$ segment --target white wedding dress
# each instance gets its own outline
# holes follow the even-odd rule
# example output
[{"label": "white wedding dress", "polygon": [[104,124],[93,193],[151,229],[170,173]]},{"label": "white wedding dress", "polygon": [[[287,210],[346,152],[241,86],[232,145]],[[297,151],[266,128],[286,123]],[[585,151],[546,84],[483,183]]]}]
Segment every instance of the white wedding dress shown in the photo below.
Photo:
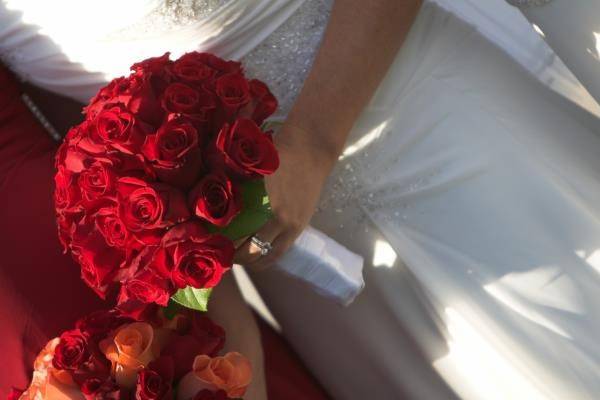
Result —
[{"label": "white wedding dress", "polygon": [[[543,399],[596,399],[600,390],[600,144],[596,86],[588,84],[589,95],[515,9],[500,1],[438,1],[441,5],[477,25],[479,30],[431,2],[425,4],[384,81],[356,124],[312,223],[365,258],[366,289],[350,307],[344,308],[320,297],[301,283],[272,270],[252,277],[280,326],[299,354],[335,399]],[[3,0],[0,4],[0,55],[21,77],[48,89],[85,101],[105,80],[125,73],[132,62],[170,50],[176,56],[191,49],[203,49],[243,60],[249,73],[267,81],[281,99],[280,118],[288,112],[306,75],[326,24],[330,2],[323,0],[88,1]],[[503,14],[512,18],[504,31],[491,17]],[[585,81],[598,83],[599,75],[584,68]],[[556,0],[542,7],[554,7],[575,2]],[[529,53],[547,57],[533,66]],[[510,33],[520,29],[522,34],[512,42]]]}]

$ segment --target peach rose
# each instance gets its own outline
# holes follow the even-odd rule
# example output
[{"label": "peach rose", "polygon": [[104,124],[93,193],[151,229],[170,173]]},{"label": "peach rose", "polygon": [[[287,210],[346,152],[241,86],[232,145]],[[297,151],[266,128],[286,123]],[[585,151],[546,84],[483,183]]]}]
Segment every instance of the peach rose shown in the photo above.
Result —
[{"label": "peach rose", "polygon": [[28,389],[20,395],[20,400],[42,400],[46,399],[67,400],[84,400],[84,397],[68,372],[54,369],[52,362],[55,350],[60,341],[60,338],[55,338],[48,342],[44,349],[41,351],[34,362],[34,371],[32,380]]},{"label": "peach rose", "polygon": [[251,362],[241,354],[236,352],[231,352],[223,356],[211,358],[205,355],[200,355],[195,358],[193,365],[193,370],[183,377],[179,385],[177,400],[190,400],[201,390],[206,389],[215,391],[220,389],[225,391],[230,398],[241,398],[244,394],[252,378]]},{"label": "peach rose", "polygon": [[118,385],[125,388],[134,388],[136,384],[137,372],[146,367],[149,363],[157,358],[160,352],[158,342],[155,338],[155,333],[153,328],[150,324],[143,322],[135,322],[123,326],[117,329],[111,337],[100,342],[100,348],[112,364],[112,372]]}]

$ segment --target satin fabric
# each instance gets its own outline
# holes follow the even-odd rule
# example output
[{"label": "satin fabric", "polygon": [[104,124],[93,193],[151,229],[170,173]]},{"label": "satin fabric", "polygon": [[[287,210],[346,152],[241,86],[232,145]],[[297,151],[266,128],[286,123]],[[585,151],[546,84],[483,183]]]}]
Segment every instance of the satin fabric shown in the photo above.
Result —
[{"label": "satin fabric", "polygon": [[[529,7],[523,8],[523,12],[530,22],[536,25],[541,33],[557,54],[575,75],[597,102],[600,102],[600,80],[597,75],[600,67],[600,0],[582,0],[575,3],[563,0],[561,1],[554,1],[544,7]],[[563,29],[567,25],[570,29]]]},{"label": "satin fabric", "polygon": [[597,84],[600,59],[598,55],[598,41],[595,35],[600,34],[599,22],[600,0],[583,0],[574,2],[570,0],[555,0],[539,6],[524,6],[520,8],[510,6],[505,0],[431,0],[474,26],[481,34],[501,48],[545,85],[596,115],[600,116],[599,96]]},{"label": "satin fabric", "polygon": [[340,399],[393,399],[403,396],[420,399],[447,399],[456,396],[466,399],[595,399],[600,391],[600,294],[600,135],[599,121],[541,84],[472,27],[430,3],[422,9],[404,45],[374,97],[357,122],[318,212],[311,224],[365,258],[365,290],[348,309],[337,308],[275,271],[256,275],[254,280],[287,336],[333,396]]}]

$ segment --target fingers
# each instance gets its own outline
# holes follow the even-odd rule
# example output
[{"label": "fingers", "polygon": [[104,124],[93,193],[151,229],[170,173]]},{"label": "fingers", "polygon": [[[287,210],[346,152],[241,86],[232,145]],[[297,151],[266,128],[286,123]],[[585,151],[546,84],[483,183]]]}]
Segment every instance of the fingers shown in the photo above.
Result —
[{"label": "fingers", "polygon": [[298,234],[295,230],[282,232],[272,243],[272,250],[267,255],[258,257],[258,258],[248,264],[247,267],[256,272],[263,271],[271,266],[288,251],[295,241],[299,233]]},{"label": "fingers", "polygon": [[[242,244],[236,250],[234,257],[234,262],[242,265],[247,266],[256,261],[261,257],[261,249],[256,245],[251,242],[251,236]],[[276,219],[271,219],[253,236],[257,236],[261,241],[273,244],[283,229]]]}]

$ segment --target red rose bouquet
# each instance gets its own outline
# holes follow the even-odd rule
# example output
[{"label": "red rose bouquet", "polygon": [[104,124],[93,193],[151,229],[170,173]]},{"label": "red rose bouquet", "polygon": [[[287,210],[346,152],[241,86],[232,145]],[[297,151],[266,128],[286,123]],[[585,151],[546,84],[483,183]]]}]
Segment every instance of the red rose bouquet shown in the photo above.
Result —
[{"label": "red rose bouquet", "polygon": [[121,400],[219,400],[242,398],[252,378],[251,364],[244,356],[235,352],[219,355],[225,342],[225,331],[201,313],[184,311],[166,317],[162,310],[148,321],[140,322],[124,316],[116,310],[96,312],[79,320],[74,329],[62,333],[58,338],[52,339],[40,353],[34,363],[33,379],[26,391],[14,390],[9,398],[25,400],[104,400],[108,399]]},{"label": "red rose bouquet", "polygon": [[152,311],[151,305],[167,306],[169,299],[195,309],[204,310],[210,290],[231,266],[234,250],[233,241],[255,231],[271,216],[262,178],[276,170],[279,162],[270,134],[261,129],[264,120],[275,111],[278,103],[265,84],[245,77],[240,63],[221,59],[211,54],[193,52],[171,61],[168,54],[133,65],[130,76],[116,79],[100,90],[85,109],[85,121],[69,131],[56,156],[55,201],[60,240],[81,266],[82,279],[102,298],[116,297],[120,311],[137,319]]}]

